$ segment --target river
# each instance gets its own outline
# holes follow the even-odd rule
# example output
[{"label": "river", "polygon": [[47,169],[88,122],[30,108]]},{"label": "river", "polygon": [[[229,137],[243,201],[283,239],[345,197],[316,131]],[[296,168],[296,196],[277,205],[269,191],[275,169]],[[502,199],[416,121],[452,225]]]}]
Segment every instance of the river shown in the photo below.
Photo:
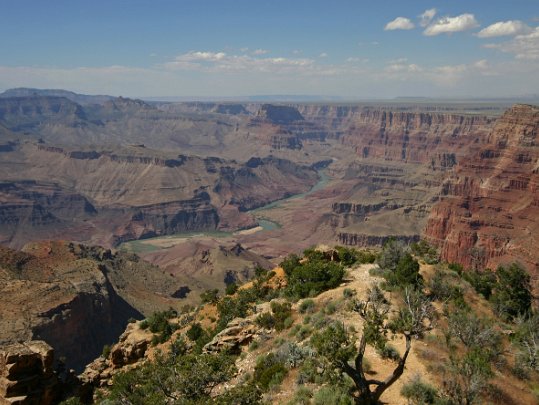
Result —
[{"label": "river", "polygon": [[[139,253],[154,251],[170,247],[186,239],[197,237],[207,237],[220,238],[231,237],[243,231],[234,232],[212,231],[191,231],[171,235],[159,236],[152,238],[131,241],[123,243],[117,248],[124,250]],[[256,228],[252,228],[254,232],[269,231],[280,228],[280,224],[267,218],[263,213],[267,211],[279,207],[288,201],[303,198],[325,187],[330,180],[324,169],[318,172],[319,180],[309,191],[274,201],[261,207],[247,211],[255,217],[258,223],[258,227],[263,228],[258,231],[255,231]],[[250,230],[243,230],[244,233]]]}]

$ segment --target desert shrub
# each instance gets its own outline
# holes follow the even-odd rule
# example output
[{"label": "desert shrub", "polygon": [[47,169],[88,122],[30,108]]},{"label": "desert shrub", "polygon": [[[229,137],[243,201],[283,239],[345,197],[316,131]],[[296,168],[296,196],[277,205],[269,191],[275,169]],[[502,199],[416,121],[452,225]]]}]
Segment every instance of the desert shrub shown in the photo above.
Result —
[{"label": "desert shrub", "polygon": [[309,389],[305,387],[299,387],[295,393],[294,396],[291,401],[289,401],[287,405],[310,405],[311,403],[312,391]]},{"label": "desert shrub", "polygon": [[258,340],[253,340],[250,344],[248,348],[249,351],[253,351],[259,348],[260,345]]},{"label": "desert shrub", "polygon": [[495,311],[502,317],[510,321],[519,316],[529,313],[531,309],[532,297],[531,291],[530,276],[522,266],[516,263],[514,263],[507,267],[500,266],[497,270],[496,274],[498,281],[491,298]]},{"label": "desert shrub", "polygon": [[426,383],[422,381],[420,376],[416,375],[411,381],[403,386],[401,390],[401,395],[406,398],[407,398],[409,405],[414,405],[435,404],[438,398],[438,392],[436,388],[431,385]]},{"label": "desert shrub", "polygon": [[426,241],[422,240],[416,243],[412,243],[410,247],[413,254],[423,258],[427,264],[434,264],[438,263],[438,253],[436,249],[428,244]]},{"label": "desert shrub", "polygon": [[289,328],[293,322],[291,318],[291,304],[287,302],[279,303],[275,301],[271,303],[271,308],[272,312],[271,314],[267,312],[260,314],[255,320],[258,325],[265,328],[270,329],[274,328],[278,331]]},{"label": "desert shrub", "polygon": [[389,359],[395,361],[401,360],[400,359],[400,355],[398,351],[395,347],[391,345],[386,343],[381,347],[377,348],[377,351],[380,356],[385,359]]},{"label": "desert shrub", "polygon": [[256,322],[258,326],[268,329],[273,329],[275,326],[275,319],[272,314],[268,312],[264,312],[256,317],[255,322]]},{"label": "desert shrub", "polygon": [[219,290],[217,289],[209,289],[200,294],[200,296],[202,303],[215,303],[218,301],[219,297],[218,298]]},{"label": "desert shrub", "polygon": [[234,363],[229,356],[223,354],[217,355],[202,354],[198,355],[190,354],[164,357],[160,354],[154,362],[148,362],[134,369],[116,374],[113,379],[113,385],[111,386],[109,398],[117,403],[148,404],[162,404],[167,403],[172,399],[177,403],[204,403],[211,400],[211,394],[215,386],[230,379],[236,371]]},{"label": "desert shrub", "polygon": [[176,311],[172,310],[168,310],[166,311],[160,311],[153,314],[148,318],[141,322],[140,327],[143,329],[149,329],[152,333],[156,334],[152,339],[153,344],[163,343],[169,339],[173,332],[177,329],[177,325],[172,325],[169,321],[169,319],[177,315]]},{"label": "desert shrub", "polygon": [[256,364],[254,371],[253,378],[255,382],[262,390],[266,391],[273,386],[280,385],[286,376],[288,372],[284,364],[284,362],[280,361],[274,353],[269,353],[268,355],[258,358]]},{"label": "desert shrub", "polygon": [[106,344],[106,345],[103,346],[102,352],[101,356],[106,359],[110,356],[111,350],[111,346]]},{"label": "desert shrub", "polygon": [[247,384],[241,384],[234,387],[226,391],[222,394],[213,399],[209,402],[205,403],[213,403],[219,405],[228,405],[232,404],[237,405],[251,405],[260,404],[262,399],[262,391],[254,384],[251,383]]},{"label": "desert shrub", "polygon": [[351,298],[355,296],[356,295],[356,291],[350,288],[345,288],[343,291],[343,297],[346,298]]},{"label": "desert shrub", "polygon": [[457,263],[449,263],[448,266],[449,270],[451,270],[455,272],[460,275],[464,274],[463,273],[463,266]]},{"label": "desert shrub", "polygon": [[322,292],[336,287],[340,284],[345,273],[343,266],[335,262],[329,262],[321,260],[309,260],[298,265],[287,272],[287,288],[286,292],[288,296],[298,299],[317,295]]},{"label": "desert shrub", "polygon": [[307,337],[311,335],[313,329],[310,327],[306,325],[302,327],[301,326],[296,335],[296,337],[298,341],[302,341],[306,339]]},{"label": "desert shrub", "polygon": [[353,399],[349,392],[343,387],[337,386],[324,386],[315,393],[313,397],[313,405],[353,405],[354,403]]},{"label": "desert shrub", "polygon": [[457,286],[450,283],[447,279],[448,278],[444,272],[437,268],[433,276],[429,281],[428,286],[430,293],[430,297],[435,300],[447,301],[455,298],[459,296],[463,295],[462,290]]},{"label": "desert shrub", "polygon": [[304,299],[300,304],[298,310],[299,308],[299,312],[303,314],[306,313],[310,313],[314,312],[315,306],[315,304],[314,300],[310,299]]},{"label": "desert shrub", "polygon": [[408,248],[403,242],[393,239],[389,239],[384,245],[381,252],[378,256],[376,261],[381,269],[386,270],[395,271],[400,260],[408,252]]},{"label": "desert shrub", "polygon": [[330,302],[323,308],[323,312],[327,315],[330,315],[335,313],[337,309],[337,306],[335,302]]},{"label": "desert shrub", "polygon": [[419,272],[419,264],[409,253],[405,253],[399,260],[394,271],[388,273],[386,278],[389,285],[396,287],[403,287],[409,285],[413,286],[415,288],[421,287],[423,283],[423,279]]},{"label": "desert shrub", "polygon": [[305,359],[314,356],[314,351],[308,346],[300,346],[293,342],[288,342],[281,344],[276,353],[277,358],[281,360],[288,368],[295,368],[302,364]]},{"label": "desert shrub", "polygon": [[487,269],[483,271],[476,270],[472,270],[462,273],[462,277],[474,288],[476,292],[484,296],[485,299],[490,299],[492,292],[496,285],[497,280],[496,276],[493,272]]},{"label": "desert shrub", "polygon": [[512,342],[516,350],[517,355],[516,360],[518,367],[522,369],[539,371],[539,315],[537,312],[526,318],[520,317],[514,320],[517,325]]},{"label": "desert shrub", "polygon": [[187,337],[192,341],[196,341],[203,335],[204,331],[200,324],[201,323],[193,323],[186,333]]},{"label": "desert shrub", "polygon": [[225,293],[228,295],[232,295],[236,293],[238,289],[238,287],[237,283],[233,282],[226,286]]}]

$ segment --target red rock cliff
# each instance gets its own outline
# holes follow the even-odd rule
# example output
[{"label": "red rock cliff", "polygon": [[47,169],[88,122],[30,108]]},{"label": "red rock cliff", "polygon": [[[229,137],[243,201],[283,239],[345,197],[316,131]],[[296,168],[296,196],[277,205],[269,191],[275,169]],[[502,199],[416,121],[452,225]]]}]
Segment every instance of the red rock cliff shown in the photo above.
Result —
[{"label": "red rock cliff", "polygon": [[539,145],[536,140],[539,129],[539,107],[528,105],[515,105],[498,120],[481,148],[463,159],[443,185],[439,201],[432,210],[425,231],[425,237],[440,248],[443,259],[452,262],[457,262],[467,267],[486,267],[494,268],[499,264],[518,260],[530,270],[537,288],[539,269]]}]

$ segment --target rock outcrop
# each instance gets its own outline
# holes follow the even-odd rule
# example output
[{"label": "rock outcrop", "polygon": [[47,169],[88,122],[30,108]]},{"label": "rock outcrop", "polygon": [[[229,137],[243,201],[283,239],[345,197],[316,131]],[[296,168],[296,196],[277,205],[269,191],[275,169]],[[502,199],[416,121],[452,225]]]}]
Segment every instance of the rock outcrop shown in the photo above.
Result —
[{"label": "rock outcrop", "polygon": [[44,340],[54,348],[58,357],[65,357],[67,366],[79,370],[100,353],[104,345],[115,341],[124,330],[130,318],[142,318],[142,313],[149,315],[155,311],[181,305],[181,301],[170,297],[181,286],[179,282],[156,267],[127,254],[114,253],[107,249],[95,248],[64,242],[41,242],[26,246],[22,252],[0,247],[0,292],[2,299],[0,310],[0,345],[35,339]]},{"label": "rock outcrop", "polygon": [[25,405],[50,405],[58,403],[61,392],[57,376],[53,371],[54,350],[44,341],[30,341],[23,343],[17,343],[0,347],[0,405],[12,405],[16,404]]},{"label": "rock outcrop", "polygon": [[521,261],[532,273],[537,283],[539,273],[539,187],[539,145],[537,138],[539,131],[539,107],[527,105],[515,105],[500,118],[480,149],[462,160],[443,185],[439,201],[433,208],[425,230],[425,237],[440,248],[443,260],[460,263],[466,267],[495,267],[499,264],[511,261]]}]

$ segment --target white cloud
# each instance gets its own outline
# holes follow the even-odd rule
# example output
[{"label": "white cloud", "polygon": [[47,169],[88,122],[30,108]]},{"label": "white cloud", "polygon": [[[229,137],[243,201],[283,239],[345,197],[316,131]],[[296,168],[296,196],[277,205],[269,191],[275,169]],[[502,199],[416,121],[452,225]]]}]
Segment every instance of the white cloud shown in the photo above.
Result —
[{"label": "white cloud", "polygon": [[[281,57],[266,57],[258,55],[248,55],[244,54],[240,55],[226,54],[222,52],[192,51],[178,56],[171,61],[161,65],[165,69],[173,71],[176,70],[197,71],[211,73],[234,73],[239,72],[285,74],[333,75],[341,73],[343,68],[337,65],[318,65],[313,59],[296,57],[291,58]],[[327,56],[324,52],[318,57],[323,58]]]},{"label": "white cloud", "polygon": [[325,52],[321,52],[323,53],[320,53],[318,57],[321,58],[327,58],[328,56],[329,55]]},{"label": "white cloud", "polygon": [[464,31],[472,29],[478,27],[479,25],[473,14],[466,13],[458,16],[452,17],[444,17],[439,19],[435,22],[430,25],[425,29],[423,33],[428,36],[433,36],[445,33],[451,33]]},{"label": "white cloud", "polygon": [[528,34],[522,35],[518,35],[514,38],[508,41],[496,44],[489,44],[485,45],[486,48],[497,49],[503,52],[514,54],[517,59],[530,60],[539,60],[539,27],[536,27],[533,31]]},{"label": "white cloud", "polygon": [[477,35],[478,37],[485,38],[516,35],[523,34],[527,34],[533,31],[533,29],[521,21],[517,20],[512,20],[508,21],[502,22],[497,22],[481,30]]},{"label": "white cloud", "polygon": [[257,49],[252,52],[253,55],[263,55],[269,53],[269,51],[264,49]]},{"label": "white cloud", "polygon": [[421,27],[425,27],[430,24],[430,23],[436,14],[437,13],[437,9],[436,8],[432,8],[427,10],[419,16],[420,21],[420,25]]},{"label": "white cloud", "polygon": [[392,21],[386,24],[384,30],[388,31],[389,30],[409,30],[414,28],[415,26],[410,19],[403,17],[397,17]]}]

